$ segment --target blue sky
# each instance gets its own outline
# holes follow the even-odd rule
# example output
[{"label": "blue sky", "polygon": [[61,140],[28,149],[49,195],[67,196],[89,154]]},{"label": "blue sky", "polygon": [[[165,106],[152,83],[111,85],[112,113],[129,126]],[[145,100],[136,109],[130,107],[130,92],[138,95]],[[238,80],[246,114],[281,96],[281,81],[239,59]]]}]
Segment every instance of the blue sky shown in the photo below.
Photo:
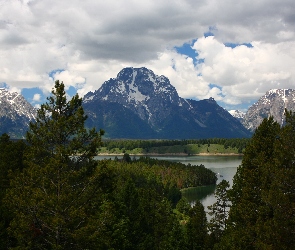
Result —
[{"label": "blue sky", "polygon": [[63,80],[70,96],[78,92],[81,96],[100,87],[103,82],[113,77],[124,67],[147,67],[159,75],[167,76],[181,97],[199,100],[212,97],[225,109],[241,109],[245,110],[269,90],[275,88],[294,88],[295,76],[295,2],[288,0],[264,0],[253,2],[242,0],[237,1],[197,0],[148,0],[136,1],[132,0],[116,1],[66,0],[62,1],[52,0],[35,0],[3,1],[1,2],[0,15],[0,85],[21,93],[35,106],[45,101],[53,86],[56,79]]}]

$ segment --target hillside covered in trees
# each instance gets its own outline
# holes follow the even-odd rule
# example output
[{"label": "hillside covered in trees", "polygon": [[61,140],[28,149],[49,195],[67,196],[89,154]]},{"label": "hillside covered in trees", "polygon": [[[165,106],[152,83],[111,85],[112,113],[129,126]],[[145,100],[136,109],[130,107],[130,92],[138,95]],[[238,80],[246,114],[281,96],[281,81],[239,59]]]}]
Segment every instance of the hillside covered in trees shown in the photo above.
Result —
[{"label": "hillside covered in trees", "polygon": [[[4,133],[0,139],[0,249],[182,249],[186,250],[203,249],[293,249],[295,244],[294,232],[295,224],[295,189],[294,185],[295,171],[295,113],[286,110],[286,125],[282,127],[270,117],[264,120],[245,147],[242,163],[234,178],[232,188],[225,179],[217,185],[215,190],[216,202],[208,207],[210,217],[208,221],[203,205],[198,202],[192,207],[181,194],[181,188],[216,184],[216,174],[202,166],[194,166],[142,157],[133,160],[125,151],[123,159],[95,161],[94,158],[102,144],[103,131],[87,130],[83,126],[86,118],[78,95],[67,101],[63,83],[57,81],[51,95],[38,111],[36,123],[31,123],[25,141],[13,141]],[[213,145],[212,141],[207,141],[207,147]],[[193,143],[179,141],[187,146]],[[122,148],[128,150],[127,142]],[[156,143],[171,143],[163,141]],[[121,148],[117,143],[116,148]]]}]

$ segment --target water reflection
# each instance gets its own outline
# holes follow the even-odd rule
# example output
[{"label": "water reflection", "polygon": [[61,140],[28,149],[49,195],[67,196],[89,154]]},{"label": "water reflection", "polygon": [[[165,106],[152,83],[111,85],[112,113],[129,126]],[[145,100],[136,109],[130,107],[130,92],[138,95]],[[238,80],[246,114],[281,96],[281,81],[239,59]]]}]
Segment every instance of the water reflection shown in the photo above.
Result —
[{"label": "water reflection", "polygon": [[[232,187],[232,185],[234,176],[237,170],[237,167],[241,164],[242,156],[194,156],[190,157],[185,157],[184,159],[178,158],[179,161],[185,164],[189,163],[193,165],[198,165],[203,164],[205,167],[210,169],[217,174],[218,179],[217,184],[224,179],[228,181]],[[214,196],[215,186],[209,186],[207,187],[201,187],[193,188],[189,191],[184,191],[183,194],[189,201],[193,205],[196,200],[200,200],[204,207],[207,212],[207,206],[212,205],[216,200]],[[177,159],[172,158],[173,161]]]},{"label": "water reflection", "polygon": [[214,193],[216,185],[211,185],[209,186],[196,187],[184,189],[182,190],[182,194],[188,201],[192,206],[194,205],[196,200],[200,200],[200,201],[204,200],[207,196],[209,196]]}]

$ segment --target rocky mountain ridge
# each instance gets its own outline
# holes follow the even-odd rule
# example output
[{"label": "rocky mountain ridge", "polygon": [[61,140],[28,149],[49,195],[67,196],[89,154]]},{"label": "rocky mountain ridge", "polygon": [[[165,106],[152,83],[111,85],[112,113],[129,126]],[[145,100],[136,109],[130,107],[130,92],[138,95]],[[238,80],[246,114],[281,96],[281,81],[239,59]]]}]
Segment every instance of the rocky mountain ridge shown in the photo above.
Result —
[{"label": "rocky mountain ridge", "polygon": [[[248,137],[257,128],[264,118],[271,116],[282,125],[284,124],[284,109],[295,111],[295,89],[274,89],[270,90],[248,109],[247,113],[237,110],[227,111],[218,105],[213,98],[198,101],[181,98],[174,87],[170,83],[169,79],[164,76],[156,76],[153,71],[146,68],[125,68],[120,71],[116,77],[108,80],[96,91],[87,93],[83,99],[83,106],[89,118],[86,122],[88,127],[105,128],[107,138],[136,138],[143,139],[156,138],[175,139],[225,137]],[[28,128],[29,122],[35,120],[36,110],[21,94],[0,88],[0,133],[8,132],[13,139],[23,137]]]},{"label": "rocky mountain ridge", "polygon": [[242,123],[248,130],[252,132],[259,126],[263,119],[268,117],[273,116],[275,121],[276,121],[281,125],[283,125],[285,121],[284,117],[284,113],[285,109],[295,111],[295,89],[271,89],[255,103],[250,107],[243,118]]},{"label": "rocky mountain ridge", "polygon": [[120,138],[128,136],[127,138],[154,138],[177,139],[192,138],[227,137],[248,137],[250,134],[244,127],[225,110],[218,105],[213,98],[199,101],[184,99],[179,96],[176,90],[170,83],[169,79],[164,76],[156,76],[153,71],[146,68],[125,68],[119,72],[116,78],[112,78],[104,83],[99,89],[94,92],[89,92],[84,96],[83,101],[85,110],[88,115],[88,126],[92,126],[104,128],[109,136]]},{"label": "rocky mountain ridge", "polygon": [[7,133],[13,138],[18,138],[23,137],[29,126],[29,122],[35,119],[36,109],[20,94],[16,92],[11,92],[3,88],[0,88],[0,134]]},{"label": "rocky mountain ridge", "polygon": [[240,121],[241,122],[242,122],[244,118],[246,113],[240,110],[229,110],[228,112],[234,117]]}]

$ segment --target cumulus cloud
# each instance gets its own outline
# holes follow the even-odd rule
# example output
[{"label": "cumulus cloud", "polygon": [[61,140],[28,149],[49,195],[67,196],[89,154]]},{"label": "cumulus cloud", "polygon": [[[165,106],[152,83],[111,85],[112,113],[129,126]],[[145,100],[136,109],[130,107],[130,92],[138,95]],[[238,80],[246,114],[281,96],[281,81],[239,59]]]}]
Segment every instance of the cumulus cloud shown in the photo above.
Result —
[{"label": "cumulus cloud", "polygon": [[198,59],[204,59],[204,62],[198,66],[198,70],[203,79],[206,83],[214,83],[222,87],[223,101],[229,104],[237,104],[243,101],[254,99],[259,97],[271,88],[289,88],[293,87],[295,79],[295,70],[293,66],[295,55],[295,42],[284,42],[273,44],[258,42],[252,42],[252,47],[248,47],[244,45],[233,48],[227,47],[212,36],[206,38],[204,37],[195,42],[193,47],[198,53]]},{"label": "cumulus cloud", "polygon": [[[39,87],[45,94],[49,93],[56,79],[63,80],[67,87],[74,86],[80,95],[98,89],[103,82],[116,75],[125,66],[146,66],[154,70],[157,74],[167,76],[182,97],[202,99],[212,96],[216,99],[234,105],[257,98],[271,87],[291,87],[294,82],[294,60],[295,20],[294,16],[295,5],[293,0],[264,0],[253,2],[246,0],[235,1],[201,0],[146,0],[138,1],[130,0],[120,1],[110,0],[106,1],[52,0],[23,0],[21,1],[0,1],[0,82],[4,82],[12,88],[19,91],[23,88]],[[176,52],[173,48],[196,39],[193,47],[199,54],[197,59],[204,59],[204,63],[196,66],[192,59]],[[242,46],[231,48],[224,46],[228,43],[251,43],[253,48]],[[202,37],[209,29],[214,33],[214,37]]]},{"label": "cumulus cloud", "polygon": [[202,77],[198,76],[194,63],[192,58],[179,54],[173,50],[167,50],[164,52],[159,54],[157,59],[149,62],[147,65],[147,67],[153,70],[156,74],[160,75],[164,75],[169,78],[171,83],[177,90],[180,96],[186,98],[202,99],[208,96],[210,89],[209,85],[204,81]]},{"label": "cumulus cloud", "polygon": [[36,102],[40,101],[41,97],[41,95],[39,94],[34,94],[33,99],[34,102]]}]

